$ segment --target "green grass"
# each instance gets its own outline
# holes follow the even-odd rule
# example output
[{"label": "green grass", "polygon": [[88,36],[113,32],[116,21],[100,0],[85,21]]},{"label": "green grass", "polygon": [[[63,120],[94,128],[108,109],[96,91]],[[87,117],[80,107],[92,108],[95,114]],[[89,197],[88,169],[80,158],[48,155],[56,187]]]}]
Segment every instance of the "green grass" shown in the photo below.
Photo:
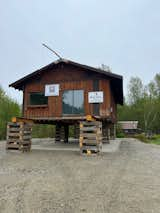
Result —
[{"label": "green grass", "polygon": [[133,137],[145,143],[150,143],[158,145],[160,145],[160,133],[158,136],[158,134],[153,136],[152,139],[145,138],[147,137],[143,134],[138,134]]},{"label": "green grass", "polygon": [[119,138],[124,138],[125,136],[126,135],[122,132],[118,132],[120,133],[117,133],[116,137]]},{"label": "green grass", "polygon": [[144,134],[137,134],[133,136],[135,138],[145,143],[149,143],[149,141]]},{"label": "green grass", "polygon": [[150,140],[150,144],[151,143],[155,144],[160,145],[160,135],[156,135]]}]

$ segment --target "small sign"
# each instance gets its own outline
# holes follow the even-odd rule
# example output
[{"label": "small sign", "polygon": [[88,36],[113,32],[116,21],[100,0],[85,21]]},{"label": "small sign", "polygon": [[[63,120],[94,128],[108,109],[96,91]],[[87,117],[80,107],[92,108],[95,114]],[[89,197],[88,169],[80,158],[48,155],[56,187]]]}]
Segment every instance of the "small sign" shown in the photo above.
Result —
[{"label": "small sign", "polygon": [[59,96],[59,84],[51,84],[49,85],[45,85],[45,96]]},{"label": "small sign", "polygon": [[103,91],[97,91],[95,92],[89,92],[88,95],[88,102],[91,103],[103,103]]}]

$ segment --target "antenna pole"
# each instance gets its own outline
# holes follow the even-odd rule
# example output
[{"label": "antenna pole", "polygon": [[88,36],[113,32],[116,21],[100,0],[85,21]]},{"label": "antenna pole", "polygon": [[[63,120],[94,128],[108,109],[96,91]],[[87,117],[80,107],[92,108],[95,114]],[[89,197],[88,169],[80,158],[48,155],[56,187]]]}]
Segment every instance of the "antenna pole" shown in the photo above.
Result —
[{"label": "antenna pole", "polygon": [[62,57],[55,51],[46,45],[46,44],[43,43],[41,44],[52,52],[60,59],[62,59]]}]

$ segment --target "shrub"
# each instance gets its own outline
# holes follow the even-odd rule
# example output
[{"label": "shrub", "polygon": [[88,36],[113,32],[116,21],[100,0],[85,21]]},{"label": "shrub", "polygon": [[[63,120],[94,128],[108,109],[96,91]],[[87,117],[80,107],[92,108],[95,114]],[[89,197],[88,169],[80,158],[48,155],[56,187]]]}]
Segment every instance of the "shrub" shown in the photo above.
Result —
[{"label": "shrub", "polygon": [[149,141],[146,137],[145,134],[137,134],[133,136],[135,138],[143,142],[148,143],[149,143]]},{"label": "shrub", "polygon": [[35,124],[37,125],[33,125],[32,132],[32,137],[35,138],[51,138],[55,137],[55,127],[54,125],[40,124]]},{"label": "shrub", "polygon": [[119,138],[124,138],[125,136],[125,135],[120,124],[117,124],[116,133],[116,137]]},{"label": "shrub", "polygon": [[7,96],[2,88],[0,86],[0,139],[5,139],[6,135],[6,129],[7,123],[9,120],[10,122],[12,117],[16,117],[17,115],[17,117],[21,115],[21,109],[18,103],[11,98]]},{"label": "shrub", "polygon": [[124,138],[125,136],[126,135],[122,132],[120,133],[118,133],[116,134],[117,138]]}]

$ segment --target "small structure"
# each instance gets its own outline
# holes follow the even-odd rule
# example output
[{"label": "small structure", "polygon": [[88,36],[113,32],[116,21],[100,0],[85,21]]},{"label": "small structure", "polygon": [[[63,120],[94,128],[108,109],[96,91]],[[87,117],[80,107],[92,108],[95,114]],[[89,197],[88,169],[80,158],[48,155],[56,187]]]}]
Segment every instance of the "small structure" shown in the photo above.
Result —
[{"label": "small structure", "polygon": [[137,133],[138,129],[138,121],[119,121],[118,123],[122,129],[124,133],[129,134],[133,134]]},{"label": "small structure", "polygon": [[102,133],[104,142],[110,138],[110,133],[115,134],[114,128],[117,118],[116,114],[117,112],[117,104],[123,104],[123,78],[119,75],[99,69],[64,59],[60,59],[32,73],[9,85],[11,87],[23,91],[23,117],[20,119],[31,119],[34,123],[51,124],[56,125],[56,142],[63,140],[68,143],[69,130],[69,126],[73,125],[75,129],[75,136],[79,137],[79,123],[86,120],[86,116],[89,115],[93,116],[96,120],[100,121],[102,125]]}]

